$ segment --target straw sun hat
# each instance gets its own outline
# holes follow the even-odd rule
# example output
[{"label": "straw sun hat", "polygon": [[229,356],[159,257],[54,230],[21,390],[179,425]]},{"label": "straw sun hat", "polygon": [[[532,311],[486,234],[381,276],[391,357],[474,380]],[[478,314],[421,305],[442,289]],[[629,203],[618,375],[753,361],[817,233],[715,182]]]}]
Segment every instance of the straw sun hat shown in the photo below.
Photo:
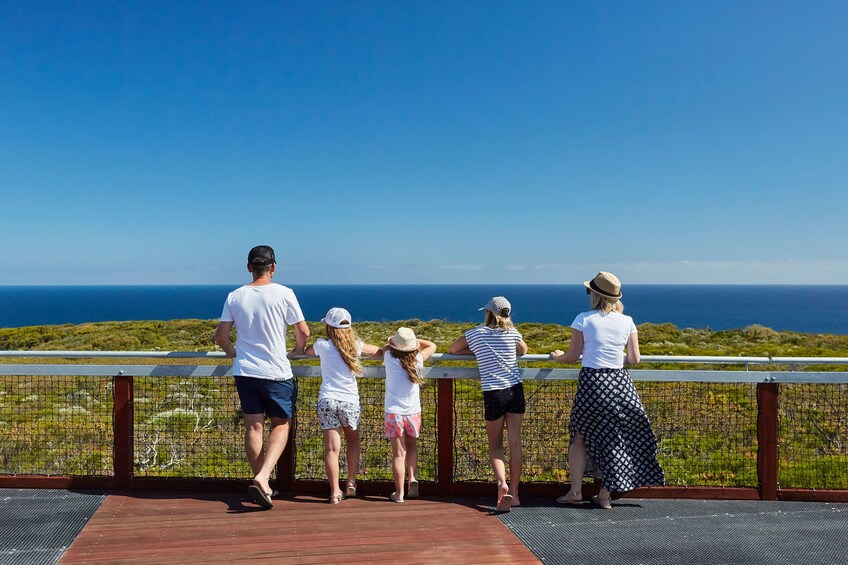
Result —
[{"label": "straw sun hat", "polygon": [[412,329],[404,327],[400,327],[396,331],[394,335],[388,339],[388,343],[396,350],[405,352],[418,350],[419,346],[417,339]]},{"label": "straw sun hat", "polygon": [[602,271],[597,274],[595,278],[590,281],[585,281],[583,284],[591,291],[605,298],[616,300],[622,298],[621,288],[621,284],[618,278],[611,273]]}]

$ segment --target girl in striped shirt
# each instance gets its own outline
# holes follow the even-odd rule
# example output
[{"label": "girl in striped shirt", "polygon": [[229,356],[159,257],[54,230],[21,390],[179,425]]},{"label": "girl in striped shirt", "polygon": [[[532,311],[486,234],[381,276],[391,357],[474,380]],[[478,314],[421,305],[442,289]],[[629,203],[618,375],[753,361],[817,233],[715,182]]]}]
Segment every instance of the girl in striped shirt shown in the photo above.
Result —
[{"label": "girl in striped shirt", "polygon": [[[485,314],[484,324],[467,331],[448,348],[450,354],[473,354],[477,360],[484,400],[484,412],[490,461],[498,482],[497,511],[508,512],[512,506],[519,506],[518,490],[523,460],[521,440],[521,429],[525,408],[525,399],[517,357],[526,353],[528,348],[521,335],[514,327],[510,318],[511,306],[505,297],[499,296],[492,298],[484,308]],[[507,484],[504,456],[504,428],[509,430],[508,438],[510,454],[510,480]]]}]

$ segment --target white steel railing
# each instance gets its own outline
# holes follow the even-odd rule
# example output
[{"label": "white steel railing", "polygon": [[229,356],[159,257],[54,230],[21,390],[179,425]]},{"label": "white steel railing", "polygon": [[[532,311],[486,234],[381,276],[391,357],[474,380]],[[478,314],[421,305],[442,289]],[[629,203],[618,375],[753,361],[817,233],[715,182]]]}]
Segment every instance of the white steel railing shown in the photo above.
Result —
[{"label": "white steel railing", "polygon": [[[848,371],[800,371],[797,367],[848,365],[848,357],[682,356],[645,355],[641,357],[642,363],[701,365],[743,365],[745,370],[678,369],[630,369],[632,379],[640,381],[791,383],[848,383]],[[230,365],[146,365],[122,364],[69,365],[0,363],[0,375],[110,376],[232,376]],[[152,351],[22,351],[0,351],[0,359],[25,359],[30,358],[53,359],[206,359],[226,360],[224,352]],[[424,374],[426,378],[443,379],[477,378],[477,368],[439,366],[441,361],[474,361],[474,356],[443,354],[433,354]],[[521,367],[523,380],[575,380],[580,369],[555,367]],[[297,377],[320,377],[320,367],[294,364],[293,371]],[[529,354],[519,357],[520,364],[551,362],[549,355]],[[383,367],[365,367],[363,377],[383,377]],[[791,367],[789,371],[780,369],[768,370],[770,365]],[[318,357],[298,356],[294,360],[314,360]],[[758,367],[756,371],[747,370],[753,365]],[[374,360],[378,357],[364,357]]]}]

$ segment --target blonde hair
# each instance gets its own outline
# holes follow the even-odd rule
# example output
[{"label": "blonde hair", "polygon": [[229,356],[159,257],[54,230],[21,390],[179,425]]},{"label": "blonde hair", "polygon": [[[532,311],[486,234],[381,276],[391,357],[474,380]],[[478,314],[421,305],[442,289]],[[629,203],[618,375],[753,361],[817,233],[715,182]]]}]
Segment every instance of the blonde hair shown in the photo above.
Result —
[{"label": "blonde hair", "polygon": [[401,351],[396,349],[390,345],[390,351],[393,357],[398,360],[401,366],[407,373],[411,382],[414,384],[422,384],[424,381],[419,372],[419,367],[417,362],[418,348],[411,351]]},{"label": "blonde hair", "polygon": [[624,309],[623,303],[618,299],[613,299],[607,298],[595,292],[590,292],[590,304],[592,310],[599,310],[605,313],[615,312],[618,313],[623,313]]},{"label": "blonde hair", "polygon": [[487,327],[494,328],[498,328],[505,331],[513,328],[514,326],[509,316],[501,316],[486,309],[485,314],[484,323]]},{"label": "blonde hair", "polygon": [[334,343],[346,365],[350,368],[353,373],[358,376],[362,374],[362,366],[358,354],[357,348],[358,336],[352,327],[344,328],[337,328],[327,325],[326,327],[328,338]]}]

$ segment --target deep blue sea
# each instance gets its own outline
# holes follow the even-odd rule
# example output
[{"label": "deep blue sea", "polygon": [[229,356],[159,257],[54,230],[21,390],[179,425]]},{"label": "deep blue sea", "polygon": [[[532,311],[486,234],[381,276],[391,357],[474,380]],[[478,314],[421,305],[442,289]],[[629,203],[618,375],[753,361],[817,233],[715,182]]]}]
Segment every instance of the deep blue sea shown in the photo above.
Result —
[{"label": "deep blue sea", "polygon": [[[628,285],[623,288],[625,311],[637,322],[672,323],[679,327],[730,329],[759,324],[775,329],[811,333],[848,334],[848,286],[735,286],[693,285]],[[583,285],[292,285],[307,319],[318,321],[332,305],[346,307],[356,320],[388,321],[415,318],[477,323],[483,315],[477,311],[492,295],[504,295],[512,302],[514,321],[570,324],[576,314],[588,308],[588,300]],[[164,320],[188,318],[211,319],[219,317],[227,293],[238,286],[0,286],[0,327],[78,323],[99,321]]]}]

